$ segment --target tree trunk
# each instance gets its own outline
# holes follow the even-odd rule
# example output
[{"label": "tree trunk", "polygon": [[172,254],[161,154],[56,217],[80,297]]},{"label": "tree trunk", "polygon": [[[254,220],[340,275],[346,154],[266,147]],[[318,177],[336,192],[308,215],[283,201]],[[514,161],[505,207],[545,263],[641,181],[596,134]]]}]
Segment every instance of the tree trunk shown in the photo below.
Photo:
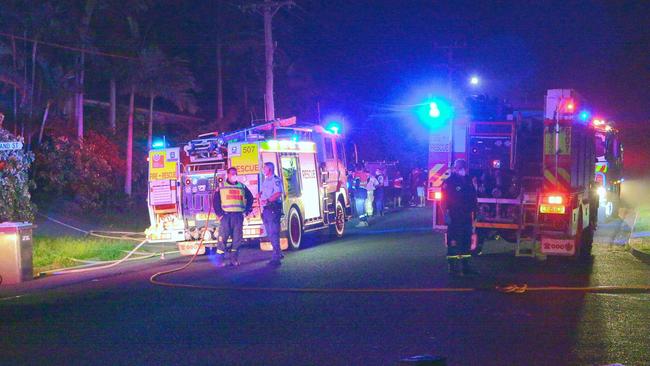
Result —
[{"label": "tree trunk", "polygon": [[218,40],[217,47],[217,121],[221,121],[224,117],[223,104],[223,83],[222,76],[223,78],[222,71],[222,45],[220,40]]},{"label": "tree trunk", "polygon": [[[18,134],[17,133],[18,125],[17,113],[18,115],[18,103],[17,92],[17,88],[14,84],[13,93],[13,109],[14,135]],[[12,54],[13,62],[13,70],[15,76],[17,73],[17,57],[15,37],[11,37]]]},{"label": "tree trunk", "polygon": [[[265,97],[265,120],[270,121],[275,120],[274,101],[274,97],[273,93],[274,89],[273,63],[274,53],[274,48],[272,36],[272,19],[273,15],[270,5],[264,6],[264,15],[265,49],[265,70],[266,74]],[[268,3],[268,0],[264,1]]]},{"label": "tree trunk", "polygon": [[130,197],[132,193],[132,172],[133,150],[133,131],[134,109],[134,105],[135,87],[131,87],[129,106],[128,118],[127,137],[126,162],[125,184],[124,188],[126,193]]},{"label": "tree trunk", "polygon": [[[26,41],[27,37],[27,33],[25,30],[24,33],[23,47],[25,51],[24,59],[23,76],[24,85],[23,87],[24,89],[28,85],[27,80],[28,80],[27,75],[27,67],[28,63],[27,54],[27,45]],[[24,137],[25,135],[25,121],[24,114],[21,119],[21,124],[20,135]],[[26,94],[27,90],[24,90],[23,93]],[[23,100],[24,102],[24,97]]]},{"label": "tree trunk", "polygon": [[51,105],[51,101],[48,100],[44,113],[43,117],[39,134],[38,142],[40,147],[43,136],[45,125],[48,117],[49,111]]},{"label": "tree trunk", "polygon": [[149,117],[148,126],[148,149],[152,149],[152,143],[153,123],[153,116],[155,95],[150,93]]},{"label": "tree trunk", "polygon": [[34,40],[32,48],[32,54],[31,75],[30,98],[30,105],[29,114],[30,120],[32,119],[35,100],[34,99],[34,93],[36,81],[35,79],[36,73],[36,63],[37,45],[39,44]]},{"label": "tree trunk", "polygon": [[82,142],[84,133],[84,91],[85,57],[85,52],[81,51],[80,66],[78,84],[78,88],[76,107],[77,136],[79,141]]},{"label": "tree trunk", "polygon": [[116,94],[116,82],[115,78],[111,78],[110,83],[110,95],[109,118],[109,124],[112,134],[116,134],[116,105],[117,101]]}]

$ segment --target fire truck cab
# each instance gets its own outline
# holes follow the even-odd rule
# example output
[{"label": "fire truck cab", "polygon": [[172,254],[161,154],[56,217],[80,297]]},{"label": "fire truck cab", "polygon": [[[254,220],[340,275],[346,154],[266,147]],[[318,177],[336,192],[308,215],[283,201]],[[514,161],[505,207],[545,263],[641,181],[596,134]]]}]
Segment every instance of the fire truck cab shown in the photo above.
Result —
[{"label": "fire truck cab", "polygon": [[[595,131],[589,123],[580,121],[577,109],[582,100],[574,90],[555,89],[547,91],[544,111],[509,111],[490,119],[453,121],[453,139],[433,135],[429,155],[428,199],[433,201],[434,217],[434,229],[445,231],[441,201],[445,199],[441,193],[442,182],[449,175],[451,163],[458,158],[465,158],[478,195],[478,207],[475,224],[479,244],[487,238],[498,236],[515,243],[515,255],[544,258],[548,255],[575,256],[589,257],[596,223],[597,198],[594,193],[594,174],[595,154],[593,141]],[[451,145],[440,144],[451,140]]]},{"label": "fire truck cab", "polygon": [[[165,149],[164,154],[169,157],[167,150],[172,150],[176,156],[180,155],[172,173],[170,166],[166,184],[151,180],[155,168],[150,164],[150,187],[161,185],[174,187],[174,205],[160,206],[151,187],[149,198],[149,210],[152,225],[147,232],[150,241],[177,241],[182,255],[193,255],[198,248],[200,254],[205,249],[197,247],[202,237],[205,245],[210,246],[216,243],[219,223],[211,204],[215,188],[224,182],[227,167],[237,168],[240,179],[254,195],[253,212],[244,220],[244,239],[260,239],[262,250],[271,250],[270,243],[265,241],[266,235],[257,198],[263,177],[263,164],[271,161],[275,167],[275,172],[284,182],[283,210],[281,244],[283,248],[300,249],[304,232],[329,229],[333,235],[340,237],[345,233],[345,223],[352,214],[346,185],[345,154],[341,135],[327,130],[318,125],[295,127],[295,118],[271,122],[246,129],[224,134],[205,134],[190,142],[181,149]],[[163,155],[162,151],[151,151],[150,156]]]}]

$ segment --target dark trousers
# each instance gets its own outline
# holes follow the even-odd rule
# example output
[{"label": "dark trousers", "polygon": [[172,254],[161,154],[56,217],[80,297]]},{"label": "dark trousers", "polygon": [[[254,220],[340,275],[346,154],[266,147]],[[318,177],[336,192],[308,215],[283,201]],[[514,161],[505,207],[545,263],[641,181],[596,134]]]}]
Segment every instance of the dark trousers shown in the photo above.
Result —
[{"label": "dark trousers", "polygon": [[267,209],[265,208],[262,213],[262,218],[265,228],[267,236],[273,248],[273,259],[280,259],[282,255],[281,251],[280,242],[280,226],[281,212],[278,210]]},{"label": "dark trousers", "polygon": [[232,238],[232,245],[230,251],[234,253],[237,253],[242,242],[243,238],[243,221],[244,217],[243,213],[236,212],[232,213],[225,213],[220,221],[218,242],[217,243],[217,254],[224,254],[226,251],[226,245],[228,238]]},{"label": "dark trousers", "polygon": [[448,226],[447,237],[447,256],[448,260],[453,261],[467,259],[471,258],[471,247],[472,225],[471,221],[467,221],[469,222],[454,223]]}]

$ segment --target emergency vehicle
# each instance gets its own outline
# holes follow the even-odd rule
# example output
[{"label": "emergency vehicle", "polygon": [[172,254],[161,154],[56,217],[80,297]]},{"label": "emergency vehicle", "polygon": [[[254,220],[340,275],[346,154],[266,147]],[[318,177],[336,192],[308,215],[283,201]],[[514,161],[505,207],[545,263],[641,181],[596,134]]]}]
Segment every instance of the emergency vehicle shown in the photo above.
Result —
[{"label": "emergency vehicle", "polygon": [[[266,235],[257,198],[263,177],[263,163],[274,162],[277,175],[283,179],[284,187],[281,244],[283,248],[300,249],[304,232],[329,229],[334,236],[344,236],[346,221],[350,219],[351,211],[346,182],[345,157],[342,136],[319,125],[297,126],[295,117],[267,123],[241,130],[222,134],[214,133],[204,134],[189,142],[182,148],[151,150],[149,157],[149,210],[151,226],[147,231],[147,238],[153,242],[177,242],[182,255],[192,255],[197,250],[199,241],[203,237],[205,245],[210,246],[216,243],[219,223],[211,203],[215,185],[223,184],[228,166],[237,168],[240,181],[246,185],[256,198],[253,207],[253,212],[244,221],[244,239],[261,239],[262,250],[271,250],[270,244],[264,240]],[[199,253],[203,253],[205,248],[199,248]]]},{"label": "emergency vehicle", "polygon": [[600,221],[609,219],[618,215],[618,210],[620,202],[621,188],[621,184],[624,180],[623,175],[623,147],[619,137],[619,132],[615,127],[614,123],[603,119],[594,119],[592,123],[596,131],[595,136],[595,145],[597,162],[595,168],[595,178],[599,200],[598,217]]},{"label": "emergency vehicle", "polygon": [[500,107],[501,114],[497,113],[488,119],[483,112],[480,119],[454,120],[446,130],[434,134],[430,137],[429,158],[428,199],[433,201],[433,228],[446,232],[441,205],[445,199],[441,190],[442,183],[449,175],[452,162],[459,157],[467,160],[471,177],[477,189],[478,207],[475,224],[479,243],[488,238],[498,236],[515,244],[515,255],[544,258],[549,255],[589,257],[596,225],[598,200],[595,193],[595,130],[593,125],[577,117],[582,98],[572,89],[554,89],[546,91],[544,111],[509,111]]}]

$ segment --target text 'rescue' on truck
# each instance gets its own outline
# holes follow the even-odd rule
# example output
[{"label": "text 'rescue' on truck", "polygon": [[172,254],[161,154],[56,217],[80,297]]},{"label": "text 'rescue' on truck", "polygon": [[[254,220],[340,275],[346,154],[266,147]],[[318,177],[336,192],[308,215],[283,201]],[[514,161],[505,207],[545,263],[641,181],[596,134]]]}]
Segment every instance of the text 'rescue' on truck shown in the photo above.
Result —
[{"label": "text 'rescue' on truck", "polygon": [[[260,191],[263,163],[274,162],[277,175],[283,180],[284,186],[281,248],[299,249],[301,245],[303,233],[312,231],[328,229],[336,236],[343,236],[345,229],[345,222],[350,218],[351,212],[345,177],[345,155],[342,136],[319,125],[295,126],[296,118],[291,118],[267,123],[241,130],[222,134],[205,134],[187,143],[182,149],[170,148],[151,151],[149,157],[149,195],[148,200],[151,225],[147,232],[147,238],[153,242],[177,242],[182,255],[193,255],[197,249],[203,254],[205,248],[198,248],[199,241],[203,237],[205,245],[210,246],[216,243],[219,223],[211,204],[215,185],[223,184],[228,166],[237,168],[240,179],[251,191],[255,198]],[[264,240],[266,235],[262,221],[260,208],[256,198],[253,205],[253,212],[244,221],[244,239],[261,239],[262,250],[271,250],[270,244]]]},{"label": "text 'rescue' on truck", "polygon": [[[573,89],[553,89],[546,92],[544,110],[505,111],[500,107],[498,112],[464,120],[454,120],[449,129],[431,135],[429,154],[428,200],[433,201],[433,228],[445,231],[440,201],[444,200],[441,189],[442,182],[449,176],[451,163],[455,159],[462,158],[467,160],[470,174],[478,193],[478,207],[475,223],[479,244],[489,238],[499,236],[515,244],[515,255],[544,257],[548,255],[589,257],[597,221],[598,201],[594,177],[596,156],[594,144],[596,131],[592,123],[580,119],[578,115],[582,99]],[[448,135],[453,127],[453,139]]]}]

